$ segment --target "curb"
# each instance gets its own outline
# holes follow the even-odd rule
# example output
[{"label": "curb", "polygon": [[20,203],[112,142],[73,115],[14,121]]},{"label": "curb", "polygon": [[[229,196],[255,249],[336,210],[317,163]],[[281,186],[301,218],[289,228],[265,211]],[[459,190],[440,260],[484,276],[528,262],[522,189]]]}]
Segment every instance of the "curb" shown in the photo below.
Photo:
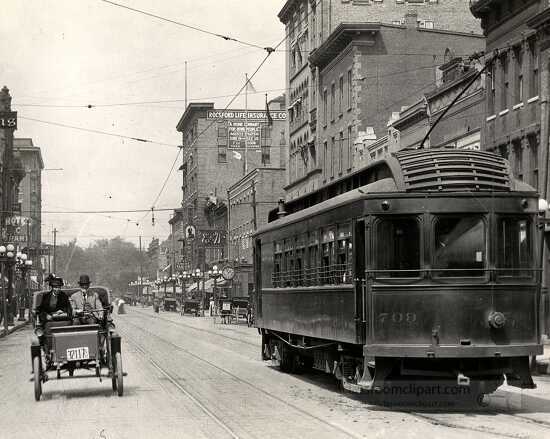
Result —
[{"label": "curb", "polygon": [[3,329],[2,329],[0,333],[0,339],[1,339],[14,332],[15,332],[24,327],[30,322],[28,320],[15,325],[10,329],[9,329],[7,335]]}]

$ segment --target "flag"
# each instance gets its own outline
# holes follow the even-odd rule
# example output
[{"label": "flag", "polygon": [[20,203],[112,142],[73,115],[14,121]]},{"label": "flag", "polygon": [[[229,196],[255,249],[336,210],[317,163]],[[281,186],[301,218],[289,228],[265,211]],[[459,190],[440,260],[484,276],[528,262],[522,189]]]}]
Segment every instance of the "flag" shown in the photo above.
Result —
[{"label": "flag", "polygon": [[268,126],[271,126],[273,123],[273,119],[271,115],[269,110],[269,106],[267,98],[267,92],[265,96],[266,98],[266,117],[268,122]]},{"label": "flag", "polygon": [[257,92],[253,85],[251,81],[247,79],[246,86],[246,92],[249,93],[257,93]]},{"label": "flag", "polygon": [[242,159],[242,155],[238,152],[237,151],[233,151],[233,155],[235,159],[240,160]]}]

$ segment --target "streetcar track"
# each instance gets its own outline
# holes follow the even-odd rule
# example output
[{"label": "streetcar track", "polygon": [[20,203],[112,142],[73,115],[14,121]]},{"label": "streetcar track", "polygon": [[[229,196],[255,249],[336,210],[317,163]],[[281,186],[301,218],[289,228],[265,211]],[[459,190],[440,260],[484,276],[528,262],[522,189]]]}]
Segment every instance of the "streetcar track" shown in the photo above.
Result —
[{"label": "streetcar track", "polygon": [[234,439],[239,439],[239,437],[231,428],[228,424],[224,423],[222,419],[217,416],[202,403],[193,395],[188,391],[164,368],[157,363],[145,350],[145,349],[134,340],[131,341],[137,351],[148,361],[171,383],[196,405],[211,419]]},{"label": "streetcar track", "polygon": [[429,422],[434,425],[447,427],[448,428],[477,432],[485,434],[490,434],[495,436],[516,439],[524,439],[530,437],[527,435],[506,433],[500,432],[496,432],[488,428],[484,427],[477,427],[461,425],[456,423],[441,419],[434,416],[427,415],[418,413],[406,412],[409,415],[416,418]]},{"label": "streetcar track", "polygon": [[[523,439],[529,436],[519,434],[497,432],[485,427],[478,427],[461,425],[450,421],[441,419],[437,417],[424,414],[409,412],[404,413],[419,419],[440,426],[457,429],[494,435],[495,436],[516,439]],[[206,363],[219,370],[229,375],[238,381],[244,383],[261,392],[301,412],[335,428],[340,429],[340,427],[332,424],[307,412],[280,398],[270,394],[253,384],[212,363],[205,359],[194,354],[186,349],[160,337],[153,333],[130,323],[130,325],[134,326],[158,338],[177,349],[185,352],[195,358]],[[486,411],[487,414],[500,415],[512,417],[521,423],[533,424],[545,428],[550,429],[550,422],[535,419],[517,414],[513,414],[495,411],[490,412]],[[212,331],[195,327],[167,319],[159,316],[159,319],[175,325],[197,330],[241,342],[246,344],[253,345],[252,343],[241,340]],[[345,430],[341,430],[346,434],[356,437],[358,437]],[[139,314],[146,315],[144,312]]]},{"label": "streetcar track", "polygon": [[140,311],[136,311],[141,315],[146,316],[152,319],[156,318],[174,325],[184,327],[198,331],[207,333],[232,340],[258,348],[258,345],[254,343],[234,337],[223,334],[210,330],[202,328],[198,328],[181,322],[177,322],[167,318],[159,316],[155,317]]},{"label": "streetcar track", "polygon": [[[282,398],[272,394],[251,382],[243,379],[234,374],[228,370],[221,367],[193,353],[188,350],[169,341],[137,325],[125,320],[126,323],[150,335],[171,346],[175,349],[184,353],[200,361],[205,363],[219,371],[231,377],[236,381],[244,384],[270,398],[291,408],[296,411],[336,430],[350,437],[359,439],[364,437],[352,432],[343,427],[330,422],[303,409],[298,406],[287,401]],[[170,374],[166,371],[157,362],[156,366],[161,371],[163,371],[168,375],[164,375],[168,378]],[[177,388],[183,391],[183,387],[177,382]],[[137,343],[131,337],[127,337],[132,340],[132,344],[137,345]],[[189,391],[183,392],[187,395]],[[152,365],[154,360],[151,359]]]}]

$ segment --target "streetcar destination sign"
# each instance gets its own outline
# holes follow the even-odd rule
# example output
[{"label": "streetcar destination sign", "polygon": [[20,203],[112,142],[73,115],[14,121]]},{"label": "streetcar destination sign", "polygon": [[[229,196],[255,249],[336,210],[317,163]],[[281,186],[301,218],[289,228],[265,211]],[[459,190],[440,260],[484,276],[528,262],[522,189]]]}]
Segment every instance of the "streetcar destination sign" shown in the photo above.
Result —
[{"label": "streetcar destination sign", "polygon": [[0,112],[0,129],[17,129],[17,112]]}]

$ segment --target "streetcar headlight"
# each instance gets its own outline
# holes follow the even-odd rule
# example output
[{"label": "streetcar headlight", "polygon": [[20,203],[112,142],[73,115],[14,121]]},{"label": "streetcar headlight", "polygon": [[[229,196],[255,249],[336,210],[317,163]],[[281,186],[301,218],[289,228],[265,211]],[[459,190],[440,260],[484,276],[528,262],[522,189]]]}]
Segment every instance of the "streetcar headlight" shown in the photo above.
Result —
[{"label": "streetcar headlight", "polygon": [[540,198],[538,201],[538,209],[540,213],[542,213],[549,209],[548,201],[544,199]]},{"label": "streetcar headlight", "polygon": [[38,337],[42,337],[44,333],[43,329],[39,327],[36,327],[34,330],[35,335]]}]

